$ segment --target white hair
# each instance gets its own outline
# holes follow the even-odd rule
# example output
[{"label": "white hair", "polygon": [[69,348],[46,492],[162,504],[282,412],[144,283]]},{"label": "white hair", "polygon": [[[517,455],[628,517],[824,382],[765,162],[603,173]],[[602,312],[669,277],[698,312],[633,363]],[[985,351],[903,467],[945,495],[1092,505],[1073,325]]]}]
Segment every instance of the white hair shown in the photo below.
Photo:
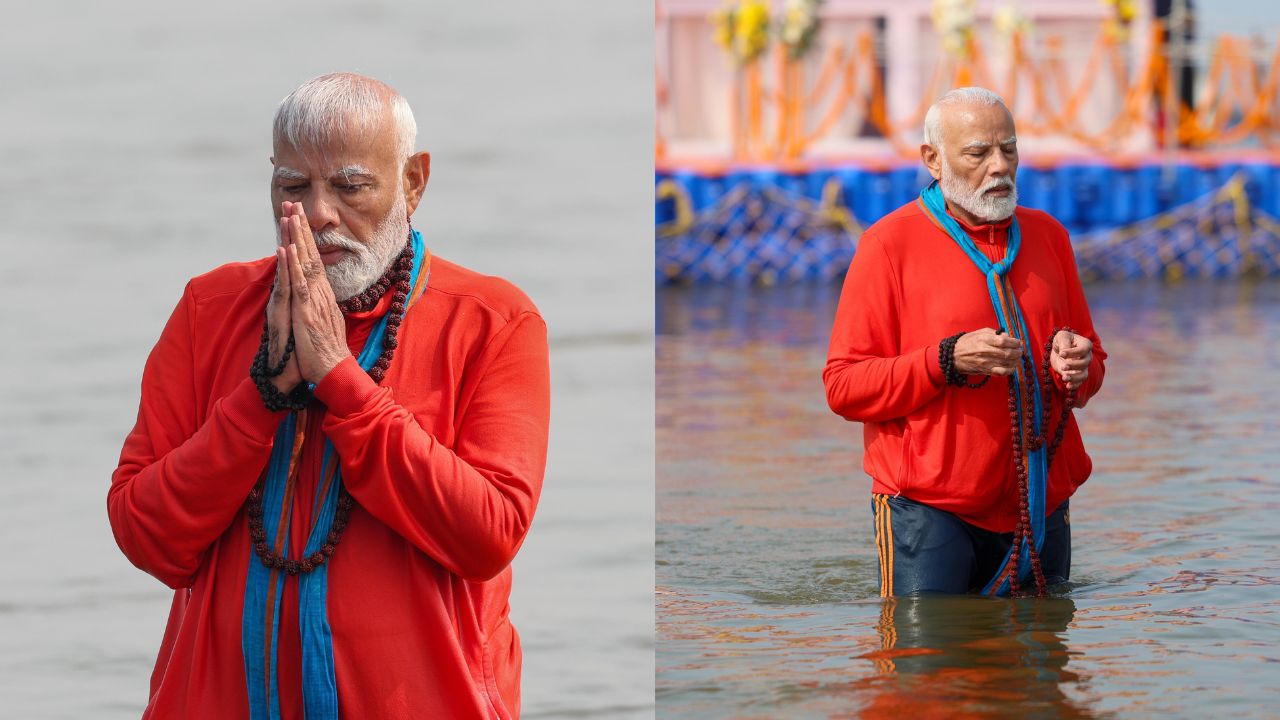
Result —
[{"label": "white hair", "polygon": [[417,131],[416,121],[406,100],[391,87],[375,79],[351,73],[334,73],[317,77],[301,85],[282,100],[275,114],[273,125],[273,140],[286,142],[295,148],[323,145],[336,134],[354,128],[368,133],[380,128],[389,105],[397,136],[399,159],[403,161],[413,154]]},{"label": "white hair", "polygon": [[950,106],[962,104],[974,104],[982,106],[988,106],[999,105],[1008,109],[1001,97],[995,93],[987,89],[979,87],[964,87],[951,90],[938,99],[928,110],[924,118],[923,139],[925,144],[940,149],[942,144],[941,130],[940,126],[942,109]]}]

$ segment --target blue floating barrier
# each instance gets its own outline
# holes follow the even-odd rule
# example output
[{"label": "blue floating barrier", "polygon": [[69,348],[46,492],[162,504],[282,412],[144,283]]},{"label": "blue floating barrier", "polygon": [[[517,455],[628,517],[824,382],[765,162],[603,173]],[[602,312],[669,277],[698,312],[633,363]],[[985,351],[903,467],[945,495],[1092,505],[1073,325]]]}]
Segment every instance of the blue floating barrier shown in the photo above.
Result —
[{"label": "blue floating barrier", "polygon": [[1103,227],[1110,224],[1110,203],[1103,190],[1114,182],[1113,177],[1114,170],[1108,166],[1098,165],[1085,165],[1077,168],[1074,179],[1077,204],[1079,216],[1087,228]]},{"label": "blue floating barrier", "polygon": [[[672,197],[665,199],[657,199],[655,203],[655,222],[656,226],[660,227],[673,221],[676,215],[675,201]],[[669,173],[661,172],[657,172],[655,179],[655,189],[663,183],[672,178]]]},{"label": "blue floating barrier", "polygon": [[927,186],[928,182],[922,182],[919,176],[923,167],[917,164],[898,166],[890,171],[891,185],[891,195],[888,205],[890,211],[910,202],[917,198],[922,190]]},{"label": "blue floating barrier", "polygon": [[1076,195],[1075,178],[1078,168],[1070,165],[1061,165],[1053,170],[1055,177],[1054,190],[1053,213],[1058,220],[1070,229],[1082,227],[1079,222],[1078,199]]},{"label": "blue floating barrier", "polygon": [[1244,175],[1246,191],[1252,205],[1274,216],[1280,208],[1280,204],[1274,184],[1275,177],[1273,167],[1260,163],[1244,163],[1238,166],[1238,171]]},{"label": "blue floating barrier", "polygon": [[1053,194],[1056,184],[1056,177],[1051,169],[1027,166],[1019,169],[1017,176],[1017,182],[1020,205],[1044,211],[1053,214],[1054,200]]},{"label": "blue floating barrier", "polygon": [[812,170],[804,176],[805,180],[805,184],[804,195],[815,201],[820,201],[828,181],[835,175],[830,168],[817,168]]},{"label": "blue floating barrier", "polygon": [[723,176],[714,176],[702,175],[693,171],[682,171],[673,172],[672,177],[688,191],[694,212],[700,212],[713,206],[723,195],[725,191],[725,181]]},{"label": "blue floating barrier", "polygon": [[1268,166],[1267,176],[1269,182],[1264,184],[1260,204],[1263,209],[1274,217],[1280,217],[1280,164]]},{"label": "blue floating barrier", "polygon": [[862,204],[864,214],[857,217],[868,225],[877,221],[887,214],[891,209],[889,197],[892,185],[888,171],[864,172],[861,179],[862,187],[860,191],[860,200]]},{"label": "blue floating barrier", "polygon": [[[1241,208],[1222,196],[1209,205],[1204,202],[1233,178],[1243,178],[1250,211],[1280,218],[1280,166],[1261,158],[1209,166],[1187,163],[1165,166],[1158,161],[1136,167],[1114,167],[1093,159],[1052,168],[1024,166],[1017,179],[1021,205],[1049,212],[1066,226],[1075,244],[1082,274],[1093,280],[1171,276],[1227,278],[1249,273],[1280,275],[1280,237],[1262,220],[1241,226],[1237,213]],[[739,168],[722,175],[677,170],[655,172],[655,185],[672,180],[687,192],[696,217],[688,234],[658,240],[656,278],[658,283],[707,281],[739,284],[768,279],[829,279],[845,272],[857,240],[829,223],[813,208],[830,180],[838,181],[843,202],[861,223],[870,224],[915,198],[930,178],[925,168],[912,164],[880,170],[853,166],[797,172],[758,166]],[[676,200],[668,197],[655,203],[655,223],[668,226],[677,218]],[[1186,208],[1175,216],[1164,215],[1179,207]],[[1159,226],[1150,221],[1163,215]]]},{"label": "blue floating barrier", "polygon": [[843,190],[844,202],[859,222],[868,223],[866,214],[867,208],[863,201],[864,191],[862,178],[866,173],[862,168],[848,166],[835,169],[832,174],[839,179]]},{"label": "blue floating barrier", "polygon": [[1130,224],[1138,219],[1137,208],[1137,196],[1140,192],[1137,174],[1132,168],[1115,168],[1109,170],[1103,177],[1100,191],[1106,211],[1099,224],[1105,226],[1118,226]]},{"label": "blue floating barrier", "polygon": [[755,189],[760,190],[772,187],[776,188],[783,186],[783,176],[778,170],[769,168],[757,168],[750,173],[751,177],[751,181]]},{"label": "blue floating barrier", "polygon": [[1185,164],[1178,164],[1176,171],[1178,176],[1180,204],[1194,201],[1204,196],[1213,190],[1211,179],[1206,179],[1205,174],[1201,169]]},{"label": "blue floating barrier", "polygon": [[1134,170],[1135,182],[1135,194],[1134,221],[1140,221],[1153,217],[1163,209],[1171,206],[1174,198],[1174,192],[1166,192],[1161,183],[1161,176],[1160,167],[1153,165],[1145,165]]}]

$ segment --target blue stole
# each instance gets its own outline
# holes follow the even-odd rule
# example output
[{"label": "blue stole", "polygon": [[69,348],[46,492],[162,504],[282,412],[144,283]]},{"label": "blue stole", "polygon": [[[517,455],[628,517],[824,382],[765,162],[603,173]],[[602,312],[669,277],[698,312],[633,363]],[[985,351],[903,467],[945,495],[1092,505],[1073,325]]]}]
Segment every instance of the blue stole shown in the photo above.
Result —
[{"label": "blue stole", "polygon": [[[1000,327],[1005,333],[1022,341],[1025,355],[1031,346],[1024,319],[1016,297],[1010,286],[1007,275],[1019,252],[1021,238],[1016,213],[1009,228],[1006,255],[1000,262],[993,263],[976,245],[955,219],[946,212],[944,196],[935,181],[921,192],[919,203],[926,215],[960,247],[986,279],[990,299]],[[1048,471],[1046,446],[1042,445],[1034,452],[1023,451],[1028,473],[1028,505],[1035,550],[1039,552],[1044,543],[1046,494]],[[1030,383],[1033,405],[1034,434],[1042,435],[1041,419],[1043,401],[1035,362],[1019,363],[1015,378],[1021,388]],[[983,594],[1002,595],[1008,594],[1012,547],[999,570],[983,589]],[[1031,577],[1031,555],[1025,539],[1015,537],[1015,543],[1021,543],[1017,572],[1020,584]],[[1025,415],[1023,393],[1017,394],[1019,429],[1025,438],[1028,429],[1023,427]],[[1028,377],[1025,370],[1028,366],[1031,372]]]},{"label": "blue stole", "polygon": [[[267,568],[250,548],[242,620],[242,645],[251,720],[278,720],[281,716],[278,686],[277,642],[285,573]],[[297,575],[299,595],[299,624],[302,654],[302,687],[307,720],[335,720],[339,717],[332,634],[327,618],[327,561],[310,572]],[[291,512],[284,505],[289,475],[296,470],[296,454],[300,449],[298,413],[290,413],[279,425],[265,473],[262,503],[264,524],[268,543],[273,543],[284,522],[282,556],[293,556],[288,539]],[[315,522],[299,559],[313,555],[325,543],[336,511],[341,485],[340,461],[331,442],[325,439],[320,477],[313,503]],[[379,318],[356,361],[367,372],[383,352],[389,312]],[[426,253],[422,236],[415,230],[411,232],[414,254],[410,286],[416,289]],[[414,298],[406,298],[406,309]]]}]

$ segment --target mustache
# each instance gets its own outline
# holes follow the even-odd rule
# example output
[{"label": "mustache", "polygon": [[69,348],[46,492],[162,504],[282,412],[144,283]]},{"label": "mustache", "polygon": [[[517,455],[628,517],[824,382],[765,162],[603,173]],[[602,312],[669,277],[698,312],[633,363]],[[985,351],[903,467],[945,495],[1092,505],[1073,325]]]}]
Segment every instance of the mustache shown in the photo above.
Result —
[{"label": "mustache", "polygon": [[978,194],[982,195],[992,190],[1006,188],[1012,191],[1016,189],[1012,180],[1007,177],[994,179],[985,184],[978,189]]},{"label": "mustache", "polygon": [[313,234],[317,248],[322,250],[328,248],[333,247],[357,253],[363,250],[363,246],[356,241],[342,234],[335,230],[326,230]]}]

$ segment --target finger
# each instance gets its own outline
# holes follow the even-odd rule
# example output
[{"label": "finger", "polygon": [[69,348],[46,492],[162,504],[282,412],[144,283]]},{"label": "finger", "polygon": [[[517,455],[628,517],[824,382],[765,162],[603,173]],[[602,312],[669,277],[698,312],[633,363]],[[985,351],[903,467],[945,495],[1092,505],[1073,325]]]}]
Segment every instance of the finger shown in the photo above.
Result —
[{"label": "finger", "polygon": [[319,262],[319,253],[308,221],[305,214],[305,209],[301,203],[296,203],[292,206],[294,211],[291,217],[295,223],[293,229],[295,240],[302,244],[304,252],[302,257],[303,267],[309,269],[313,262]]},{"label": "finger", "polygon": [[1061,353],[1074,345],[1074,334],[1068,331],[1064,330],[1056,333],[1053,339],[1053,346],[1054,350]]},{"label": "finger", "polygon": [[273,293],[280,302],[286,302],[288,298],[287,295],[290,291],[290,277],[288,271],[288,261],[285,247],[276,247],[276,278],[275,287]]},{"label": "finger", "polygon": [[280,227],[279,240],[282,247],[292,244],[294,242],[291,223],[288,216],[283,216],[280,220]]},{"label": "finger", "polygon": [[309,228],[304,217],[295,214],[292,218],[292,235],[295,240],[295,244],[300,248],[300,263],[309,278],[314,278],[323,273],[323,263],[320,257]]},{"label": "finger", "polygon": [[288,257],[288,265],[291,285],[293,289],[292,298],[297,300],[301,303],[307,302],[309,287],[299,259],[298,244],[291,244],[286,249]]}]

